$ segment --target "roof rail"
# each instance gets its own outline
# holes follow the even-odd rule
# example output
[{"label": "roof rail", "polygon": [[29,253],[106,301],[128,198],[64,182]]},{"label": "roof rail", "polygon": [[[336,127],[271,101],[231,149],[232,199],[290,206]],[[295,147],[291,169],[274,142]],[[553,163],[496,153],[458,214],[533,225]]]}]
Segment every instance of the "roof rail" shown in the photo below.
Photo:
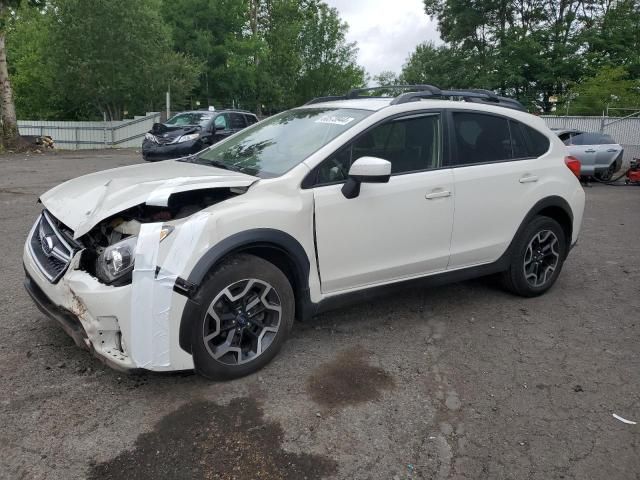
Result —
[{"label": "roof rail", "polygon": [[384,90],[406,90],[410,89],[416,91],[429,91],[436,95],[441,89],[432,85],[392,85],[388,86],[384,86],[360,88],[350,90],[346,95],[334,96],[325,96],[314,98],[303,105],[312,105],[318,103],[340,100],[355,99],[380,98],[389,98],[387,97],[376,97],[368,95],[361,95],[362,93],[371,92],[378,92]]},{"label": "roof rail", "polygon": [[[439,94],[440,90],[438,87],[426,84],[419,84],[417,85],[392,85],[372,87],[353,89],[348,92],[346,96],[349,99],[362,98],[364,97],[359,94],[367,92],[386,90],[403,90],[424,91],[429,92],[435,95]],[[364,96],[365,98],[372,98],[368,96]]]},{"label": "roof rail", "polygon": [[436,86],[425,84],[419,84],[417,85],[393,85],[353,89],[343,96],[328,96],[315,98],[306,103],[306,105],[338,100],[355,99],[382,98],[389,98],[387,97],[375,97],[361,94],[368,92],[378,92],[382,90],[411,90],[395,97],[389,104],[394,105],[412,102],[427,99],[436,99],[459,98],[466,102],[491,104],[521,111],[527,111],[524,107],[518,100],[506,97],[500,96],[489,90],[483,89],[470,89],[442,90]]},{"label": "roof rail", "polygon": [[457,97],[467,102],[478,103],[486,103],[522,111],[526,111],[523,105],[517,100],[511,98],[499,96],[492,91],[481,89],[468,89],[466,90],[441,90],[436,94],[426,91],[408,92],[400,95],[392,100],[391,105],[395,105],[432,98],[450,98]]},{"label": "roof rail", "polygon": [[322,97],[317,97],[305,103],[304,105],[309,105],[337,100],[344,100],[348,97],[344,96],[324,96]]}]

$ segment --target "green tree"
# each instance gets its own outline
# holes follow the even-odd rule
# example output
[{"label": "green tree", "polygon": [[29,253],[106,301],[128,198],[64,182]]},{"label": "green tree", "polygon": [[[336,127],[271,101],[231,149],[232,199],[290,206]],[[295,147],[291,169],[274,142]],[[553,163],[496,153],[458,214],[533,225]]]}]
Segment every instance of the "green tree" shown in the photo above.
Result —
[{"label": "green tree", "polygon": [[585,65],[582,53],[584,42],[582,33],[590,21],[600,14],[597,5],[609,0],[565,0],[558,2],[543,2],[539,0],[424,0],[426,13],[437,19],[442,37],[455,52],[465,52],[465,76],[476,86],[493,89],[501,93],[515,95],[536,109],[550,111],[553,105],[549,101],[549,97],[564,93],[569,85],[578,81],[583,74]]},{"label": "green tree", "polygon": [[53,119],[58,118],[63,109],[59,94],[54,87],[54,75],[51,61],[48,55],[49,48],[49,16],[45,11],[33,9],[25,4],[15,11],[12,23],[7,34],[7,41],[10,46],[8,50],[9,71],[15,96],[16,111],[20,119]]},{"label": "green tree", "polygon": [[569,114],[578,115],[601,115],[608,108],[640,108],[640,79],[631,76],[624,66],[616,67],[603,67],[592,77],[585,78],[581,83],[574,88],[564,97],[559,110],[566,111],[567,102],[571,99]]},{"label": "green tree", "polygon": [[355,44],[346,42],[346,33],[349,26],[341,20],[336,9],[329,7],[326,3],[314,0],[309,0],[304,7],[304,24],[300,35],[301,55],[301,70],[295,90],[295,104],[301,104],[314,97],[343,93],[351,88],[365,86],[365,72],[357,63],[357,49]]},{"label": "green tree", "polygon": [[55,0],[55,7],[50,14],[52,18],[49,31],[50,58],[54,66],[55,86],[61,93],[67,116],[82,118],[99,115],[105,111],[109,119],[121,119],[125,111],[138,113],[159,108],[164,102],[164,92],[170,87],[173,101],[178,105],[183,103],[198,79],[199,65],[186,55],[174,52],[170,40],[170,32],[160,17],[160,0],[95,0],[88,2],[81,0]]},{"label": "green tree", "polygon": [[624,66],[627,70],[629,75],[636,78],[640,77],[640,0],[620,0],[616,2],[605,2],[594,16],[589,19],[583,32],[583,39],[586,44],[586,51],[587,69],[589,76],[595,75],[596,71],[604,66]]},{"label": "green tree", "polygon": [[[17,125],[16,111],[7,58],[6,37],[11,24],[14,19],[16,11],[23,3],[28,3],[20,0],[0,0],[0,113],[1,127],[0,138],[0,146],[9,148],[13,148],[18,144],[19,136]],[[39,6],[39,0],[31,0],[27,2],[32,6]]]},{"label": "green tree", "polygon": [[437,46],[430,42],[426,42],[417,46],[415,51],[410,55],[405,64],[401,76],[402,83],[411,84],[431,84],[442,88],[483,87],[483,80],[478,78],[478,73],[475,63],[463,55],[462,51],[445,45]]},{"label": "green tree", "polygon": [[252,49],[249,38],[245,29],[249,4],[248,0],[163,0],[161,7],[161,14],[166,24],[170,27],[173,47],[176,51],[194,58],[202,65],[201,75],[192,93],[192,99],[204,105],[230,106],[233,102],[238,101],[238,91],[245,90],[248,86],[242,79],[247,77],[236,71],[239,65],[236,57],[248,58]]}]

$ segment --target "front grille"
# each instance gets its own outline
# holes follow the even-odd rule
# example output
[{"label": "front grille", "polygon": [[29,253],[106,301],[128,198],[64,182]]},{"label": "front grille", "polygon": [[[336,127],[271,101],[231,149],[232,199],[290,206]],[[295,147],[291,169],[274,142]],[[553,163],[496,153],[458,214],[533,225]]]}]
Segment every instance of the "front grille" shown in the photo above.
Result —
[{"label": "front grille", "polygon": [[31,231],[29,239],[29,248],[31,254],[43,275],[52,283],[56,283],[60,279],[67,269],[76,251],[69,238],[59,229],[57,220],[53,217],[47,211],[43,211]]}]

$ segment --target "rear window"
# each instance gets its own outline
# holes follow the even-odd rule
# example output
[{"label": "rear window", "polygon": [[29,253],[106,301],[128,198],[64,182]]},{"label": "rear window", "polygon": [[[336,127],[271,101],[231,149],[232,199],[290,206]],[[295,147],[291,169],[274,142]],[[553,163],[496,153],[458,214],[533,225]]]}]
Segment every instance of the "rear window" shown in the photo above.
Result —
[{"label": "rear window", "polygon": [[246,127],[247,126],[245,118],[245,116],[241,114],[235,113],[230,113],[231,128],[234,129],[242,129]]},{"label": "rear window", "polygon": [[550,142],[546,136],[534,129],[520,122],[496,115],[471,112],[454,112],[453,115],[457,152],[455,164],[459,165],[485,163],[519,159],[536,158],[544,154],[549,150]]},{"label": "rear window", "polygon": [[530,127],[519,122],[511,121],[512,124],[518,125],[524,136],[527,143],[528,153],[528,157],[539,157],[545,154],[550,149],[550,141],[545,135]]},{"label": "rear window", "polygon": [[572,137],[571,142],[574,145],[591,145],[610,144],[614,144],[616,143],[611,136],[604,134],[592,132],[584,132],[586,133],[581,133]]},{"label": "rear window", "polygon": [[506,118],[497,116],[478,113],[454,112],[453,117],[457,149],[457,158],[456,164],[460,165],[492,162],[506,160],[512,158],[512,150],[508,122]]}]

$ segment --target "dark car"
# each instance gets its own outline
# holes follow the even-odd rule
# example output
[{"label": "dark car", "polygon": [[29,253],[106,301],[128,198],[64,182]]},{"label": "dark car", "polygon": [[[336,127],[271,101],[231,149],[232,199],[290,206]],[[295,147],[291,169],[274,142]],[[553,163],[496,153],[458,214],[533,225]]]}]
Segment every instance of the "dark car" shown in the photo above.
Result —
[{"label": "dark car", "polygon": [[206,110],[202,111],[190,111],[178,113],[163,123],[154,124],[151,131],[146,134],[142,146],[142,154],[144,159],[148,161],[155,161],[183,157],[200,151],[258,121],[257,117],[250,112],[238,110],[229,110],[211,111]]}]

